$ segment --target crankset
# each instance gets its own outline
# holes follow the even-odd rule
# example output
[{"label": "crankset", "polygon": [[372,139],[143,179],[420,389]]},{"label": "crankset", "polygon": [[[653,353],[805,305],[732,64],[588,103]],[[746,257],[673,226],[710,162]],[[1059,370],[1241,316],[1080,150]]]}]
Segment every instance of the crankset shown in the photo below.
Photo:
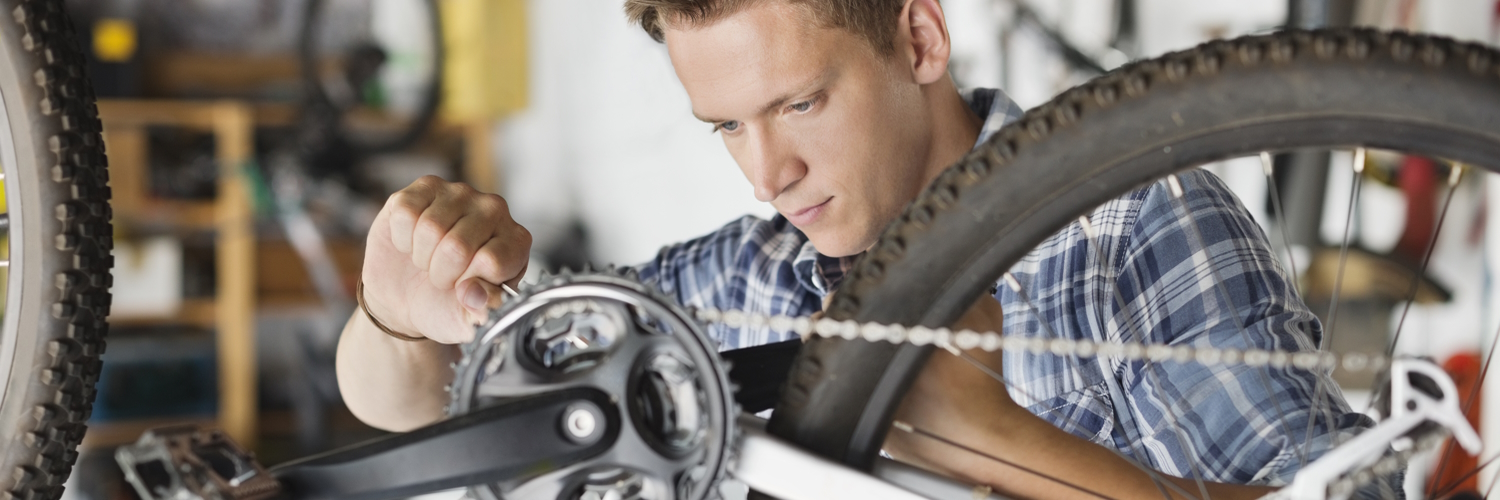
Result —
[{"label": "crankset", "polygon": [[116,453],[129,481],[145,499],[389,498],[467,486],[477,498],[660,499],[698,500],[716,497],[736,445],[738,409],[716,347],[689,313],[630,277],[611,273],[551,276],[509,298],[464,350],[463,360],[455,365],[448,419],[428,427],[267,469],[217,431],[187,427],[157,429]]}]

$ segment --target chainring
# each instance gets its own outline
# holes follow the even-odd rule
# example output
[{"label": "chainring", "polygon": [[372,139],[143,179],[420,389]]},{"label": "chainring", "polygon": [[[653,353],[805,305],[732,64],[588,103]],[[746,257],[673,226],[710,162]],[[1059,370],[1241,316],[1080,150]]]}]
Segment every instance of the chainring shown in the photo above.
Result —
[{"label": "chainring", "polygon": [[[612,271],[546,276],[506,300],[477,331],[475,341],[465,345],[450,391],[449,417],[459,415],[514,398],[579,387],[605,391],[626,421],[612,449],[583,462],[538,472],[510,482],[472,488],[471,494],[482,500],[517,499],[715,499],[735,448],[737,408],[729,379],[715,347],[693,315],[635,278],[633,273]],[[495,453],[507,453],[504,443],[495,443]],[[558,432],[567,432],[568,422],[560,422]]]}]

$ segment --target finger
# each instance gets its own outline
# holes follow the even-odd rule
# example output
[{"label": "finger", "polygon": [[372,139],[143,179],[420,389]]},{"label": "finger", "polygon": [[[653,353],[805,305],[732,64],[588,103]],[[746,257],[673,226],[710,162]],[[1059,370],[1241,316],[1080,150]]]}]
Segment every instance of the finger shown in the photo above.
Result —
[{"label": "finger", "polygon": [[436,247],[427,268],[429,280],[435,287],[446,290],[452,288],[469,267],[477,252],[492,238],[494,230],[493,224],[482,215],[471,212],[458,220],[446,233]]},{"label": "finger", "polygon": [[418,220],[413,232],[411,257],[413,265],[420,269],[429,270],[431,259],[437,247],[457,221],[465,214],[466,197],[458,196],[440,196],[424,211]]},{"label": "finger", "polygon": [[481,279],[476,278],[460,282],[456,289],[458,301],[464,309],[465,317],[470,324],[481,324],[488,320],[489,311],[500,306],[504,302],[505,294],[500,288]]},{"label": "finger", "polygon": [[417,180],[407,187],[391,195],[382,210],[386,213],[391,243],[396,250],[403,253],[410,253],[412,249],[411,244],[413,231],[420,216],[434,201],[436,194],[435,182],[441,182],[436,177],[428,176]]},{"label": "finger", "polygon": [[491,237],[475,254],[459,279],[479,278],[493,284],[510,283],[513,287],[525,271],[529,259],[530,235],[522,230],[522,233],[507,232]]}]

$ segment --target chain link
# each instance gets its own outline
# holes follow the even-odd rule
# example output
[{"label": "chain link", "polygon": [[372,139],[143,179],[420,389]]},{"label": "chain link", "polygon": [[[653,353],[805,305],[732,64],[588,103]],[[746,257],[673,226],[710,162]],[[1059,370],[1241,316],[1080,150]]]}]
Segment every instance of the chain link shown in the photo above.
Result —
[{"label": "chain link", "polygon": [[828,338],[861,339],[872,342],[907,343],[920,346],[933,345],[945,348],[1022,351],[1039,355],[1074,356],[1082,358],[1121,358],[1131,361],[1197,363],[1207,366],[1236,366],[1284,368],[1289,366],[1305,370],[1342,368],[1350,372],[1378,372],[1390,366],[1390,359],[1383,354],[1318,352],[1223,348],[1207,346],[1200,347],[1180,345],[1012,336],[1004,336],[995,332],[956,331],[946,328],[914,327],[779,315],[764,315],[732,310],[699,309],[694,312],[700,321],[725,325],[732,328],[767,328],[777,331],[790,331],[804,337],[815,335]]},{"label": "chain link", "polygon": [[[1117,358],[1135,361],[1198,363],[1208,366],[1236,366],[1284,368],[1288,366],[1309,370],[1341,367],[1350,372],[1379,372],[1389,367],[1391,360],[1383,354],[1314,352],[1206,347],[1161,344],[1006,336],[993,332],[865,323],[850,320],[840,321],[824,318],[756,314],[733,310],[725,311],[704,308],[693,311],[699,321],[736,328],[767,328],[777,331],[789,331],[805,338],[811,335],[849,340],[858,339],[874,342],[907,343],[920,346],[928,345],[966,350],[978,348],[990,352],[1002,349],[1041,355]],[[1362,486],[1398,471],[1416,453],[1432,450],[1442,443],[1446,432],[1423,437],[1405,450],[1388,454],[1366,467],[1351,472],[1329,485],[1329,492],[1337,497],[1346,496]]]}]

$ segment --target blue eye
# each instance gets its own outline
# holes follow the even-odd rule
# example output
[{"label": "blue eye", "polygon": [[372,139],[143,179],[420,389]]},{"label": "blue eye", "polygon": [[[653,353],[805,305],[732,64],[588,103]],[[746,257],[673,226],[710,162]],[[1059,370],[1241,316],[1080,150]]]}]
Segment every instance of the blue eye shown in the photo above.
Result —
[{"label": "blue eye", "polygon": [[722,130],[722,131],[731,132],[737,130],[740,124],[736,121],[726,121],[714,126],[715,132]]},{"label": "blue eye", "polygon": [[809,100],[796,103],[789,106],[790,109],[797,112],[805,112],[809,110],[813,104],[813,100]]}]

